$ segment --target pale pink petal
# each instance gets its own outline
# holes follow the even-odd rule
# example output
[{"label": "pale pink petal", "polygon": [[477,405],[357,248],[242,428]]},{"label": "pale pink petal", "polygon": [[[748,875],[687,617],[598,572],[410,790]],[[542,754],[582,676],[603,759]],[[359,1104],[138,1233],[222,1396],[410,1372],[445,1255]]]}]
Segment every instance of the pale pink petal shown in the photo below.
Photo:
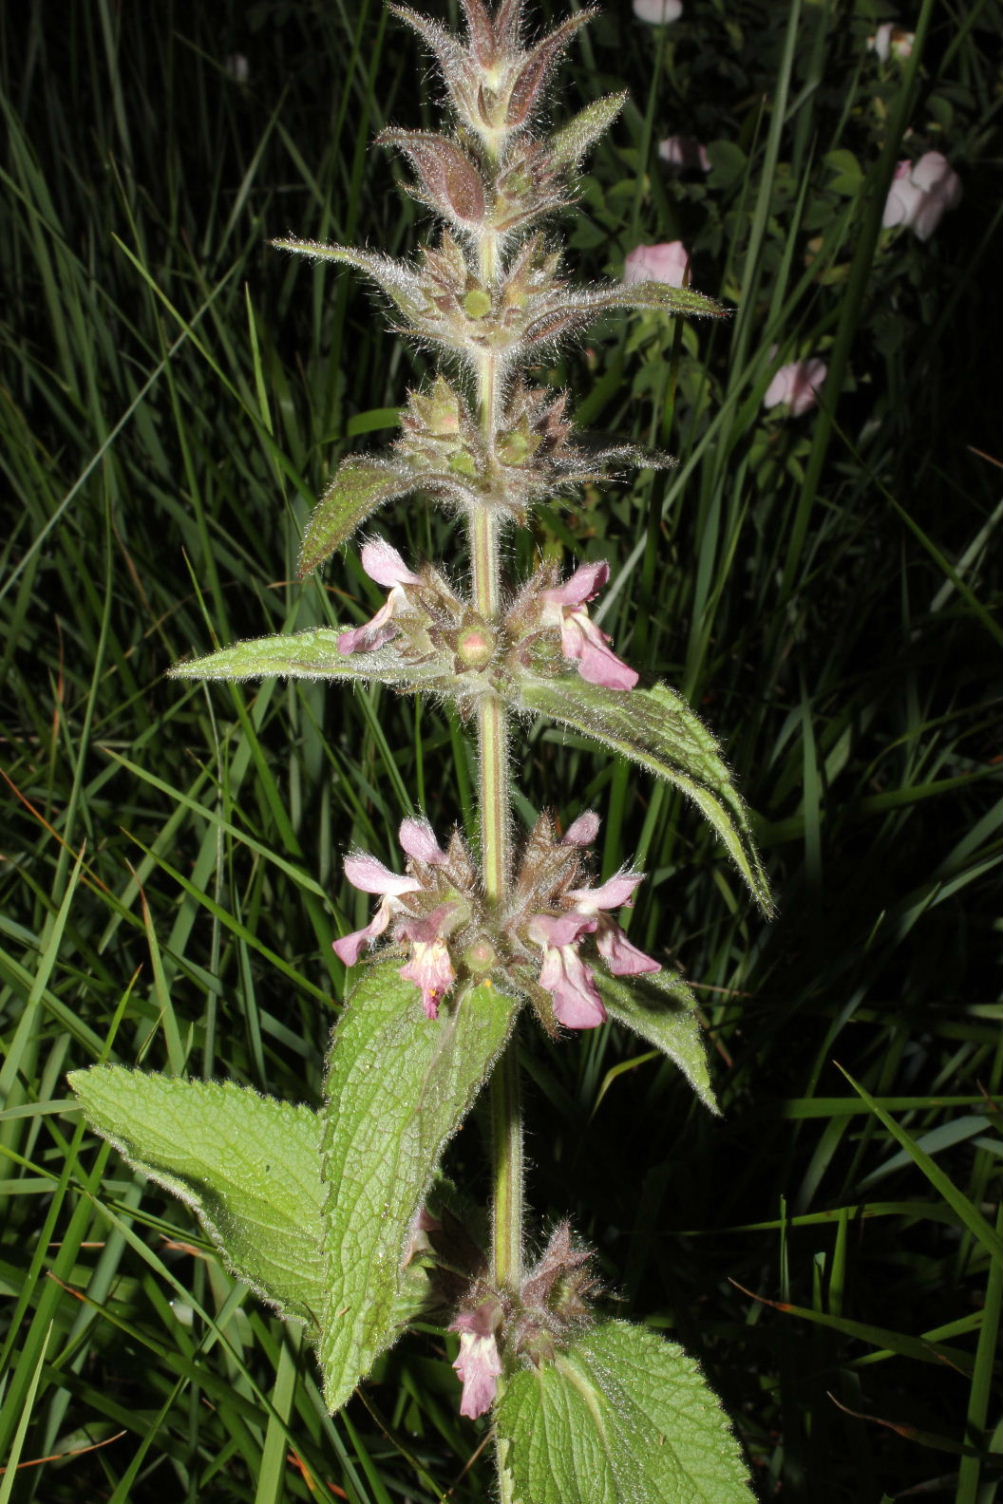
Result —
[{"label": "pale pink petal", "polygon": [[439,938],[429,942],[414,940],[411,960],[399,970],[401,977],[414,983],[421,989],[424,1009],[428,1019],[437,1019],[439,1003],[452,986],[456,976],[445,942]]},{"label": "pale pink petal", "polygon": [[683,287],[687,279],[690,262],[690,253],[682,242],[677,240],[665,243],[638,246],[625,257],[624,283],[630,284],[645,281],[659,281],[677,287]]},{"label": "pale pink petal", "polygon": [[609,910],[621,907],[630,902],[636,889],[644,879],[643,874],[619,873],[598,888],[570,890],[567,896],[574,901],[575,911],[585,914],[594,914],[601,910]]},{"label": "pale pink petal", "polygon": [[397,636],[400,628],[392,622],[396,603],[391,596],[368,622],[340,634],[338,641],[339,650],[344,656],[358,651],[363,652],[373,651],[383,646]]},{"label": "pale pink petal", "polygon": [[609,565],[605,560],[593,563],[580,565],[568,579],[559,586],[541,592],[541,597],[544,601],[560,606],[580,606],[592,599],[602,590],[608,581],[610,572]]},{"label": "pale pink petal", "polygon": [[553,996],[555,1015],[560,1022],[570,1028],[583,1029],[594,1028],[606,1021],[607,1013],[596,987],[592,973],[581,960],[573,946],[550,946],[545,952],[538,982]]},{"label": "pale pink petal", "polygon": [[565,657],[577,661],[581,677],[588,682],[621,691],[634,689],[639,679],[639,674],[616,656],[608,646],[609,638],[588,616],[584,609],[565,613],[561,627],[562,637],[562,651]]},{"label": "pale pink petal", "polygon": [[893,23],[887,22],[878,27],[874,36],[868,39],[868,47],[875,52],[881,62],[888,62],[891,50],[891,42],[893,27]]},{"label": "pale pink petal", "polygon": [[618,976],[640,975],[660,971],[660,964],[631,943],[620,927],[613,920],[606,918],[600,926],[596,939],[598,949],[611,973]]},{"label": "pale pink petal", "polygon": [[649,25],[668,24],[678,19],[683,11],[683,0],[633,0],[633,9],[636,17]]},{"label": "pale pink petal", "polygon": [[819,358],[793,362],[781,367],[774,376],[764,395],[763,406],[768,408],[787,403],[793,416],[800,416],[816,405],[818,391],[825,382],[828,372],[827,364]]},{"label": "pale pink petal", "polygon": [[399,552],[382,539],[373,539],[364,544],[361,550],[361,560],[366,573],[377,582],[387,587],[406,585],[421,585],[421,578],[409,570]]},{"label": "pale pink petal", "polygon": [[402,822],[399,831],[399,840],[402,848],[408,856],[431,865],[441,865],[447,860],[447,856],[438,843],[430,824],[427,820],[408,817]]},{"label": "pale pink petal", "polygon": [[576,912],[571,912],[559,915],[538,914],[532,917],[525,932],[533,943],[544,948],[569,946],[575,944],[584,934],[593,932],[597,926],[596,917]]},{"label": "pale pink petal", "polygon": [[358,961],[364,949],[372,945],[375,941],[387,928],[391,915],[391,908],[388,902],[384,901],[378,907],[369,925],[364,928],[349,934],[333,942],[332,948],[346,966],[354,966]]},{"label": "pale pink petal", "polygon": [[568,829],[563,838],[563,844],[576,845],[582,847],[587,847],[595,841],[600,827],[600,818],[593,810],[584,813],[575,820]]},{"label": "pale pink petal", "polygon": [[463,1384],[460,1413],[469,1418],[476,1418],[488,1411],[494,1402],[497,1391],[497,1380],[503,1371],[495,1335],[479,1335],[474,1332],[462,1330],[460,1334],[460,1353],[453,1366]]},{"label": "pale pink petal", "polygon": [[457,902],[448,902],[441,905],[423,917],[408,918],[399,924],[397,932],[403,938],[413,941],[428,943],[448,936],[448,920],[457,908]]},{"label": "pale pink petal", "polygon": [[344,871],[350,882],[361,891],[378,894],[398,896],[420,890],[421,884],[415,877],[394,873],[370,853],[356,852],[345,858]]}]

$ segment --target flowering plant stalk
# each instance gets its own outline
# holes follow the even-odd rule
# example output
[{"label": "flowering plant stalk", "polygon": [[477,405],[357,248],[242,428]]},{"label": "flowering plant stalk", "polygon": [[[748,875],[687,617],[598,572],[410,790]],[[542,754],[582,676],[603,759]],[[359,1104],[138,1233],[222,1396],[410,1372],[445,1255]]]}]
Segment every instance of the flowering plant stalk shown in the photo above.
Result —
[{"label": "flowering plant stalk", "polygon": [[[565,395],[531,383],[526,370],[605,310],[630,307],[718,317],[724,310],[692,289],[639,279],[584,288],[568,284],[542,222],[570,202],[570,182],[588,149],[620,111],[622,96],[600,99],[549,136],[537,129],[545,86],[561,53],[594,12],[579,12],[533,45],[525,41],[521,0],[463,0],[464,40],[408,8],[391,6],[436,55],[454,119],[450,132],[385,130],[381,141],[402,151],[415,175],[410,191],[445,223],[414,265],[372,251],[284,238],[282,249],[358,268],[380,289],[408,333],[445,354],[449,370],[409,395],[399,439],[385,455],[346,458],[313,513],[302,543],[301,574],[325,564],[382,503],[415,492],[462,514],[469,535],[470,579],[460,590],[435,565],[408,560],[374,534],[361,545],[362,566],[387,596],[368,622],[241,643],[173,670],[178,679],[240,679],[269,674],[382,683],[436,693],[477,725],[479,782],[476,829],[437,834],[425,817],[407,816],[399,827],[402,866],[357,849],[344,860],[349,882],[378,901],[367,925],[335,941],[335,952],[357,977],[331,1042],[324,1107],[318,1114],[224,1085],[97,1067],[71,1078],[90,1121],[141,1169],[191,1203],[230,1267],[290,1319],[305,1323],[315,1343],[330,1409],[336,1410],[409,1321],[436,1318],[458,1335],[459,1407],[471,1419],[493,1411],[501,1499],[526,1504],[748,1498],[742,1462],[726,1421],[691,1359],[654,1334],[602,1316],[588,1252],[562,1222],[534,1258],[527,1251],[516,1019],[527,1004],[550,1036],[601,1026],[611,1016],[666,1052],[709,1108],[716,1111],[692,996],[683,979],[631,943],[616,919],[644,878],[630,869],[597,883],[589,855],[600,821],[588,810],[563,831],[547,812],[521,841],[512,828],[512,715],[540,714],[588,736],[681,788],[711,821],[762,908],[770,899],[744,809],[713,739],[684,701],[663,684],[643,684],[588,612],[610,575],[606,562],[582,563],[565,578],[547,562],[521,583],[503,578],[501,538],[542,499],[651,457],[624,447],[593,451],[574,436]],[[444,1148],[489,1080],[493,1167],[489,1236],[440,1168]]]}]

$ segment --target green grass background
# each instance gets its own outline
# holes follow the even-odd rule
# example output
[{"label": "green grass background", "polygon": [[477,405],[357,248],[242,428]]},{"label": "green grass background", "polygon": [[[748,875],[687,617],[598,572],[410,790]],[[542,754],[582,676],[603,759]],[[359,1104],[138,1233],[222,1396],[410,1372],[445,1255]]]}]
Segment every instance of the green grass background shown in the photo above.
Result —
[{"label": "green grass background", "polygon": [[[684,328],[610,318],[542,377],[571,386],[585,427],[672,448],[680,466],[541,513],[510,549],[514,574],[541,549],[560,559],[610,557],[615,575],[602,622],[626,657],[684,689],[719,735],[755,815],[781,909],[764,925],[693,812],[637,774],[542,726],[520,728],[518,817],[596,807],[605,819],[604,871],[635,857],[649,870],[630,934],[687,971],[706,1015],[724,1121],[694,1105],[679,1077],[614,1028],[552,1046],[524,1029],[535,1236],[566,1212],[596,1248],[615,1310],[677,1336],[702,1362],[733,1416],[762,1498],[853,1503],[921,1495],[984,1504],[997,1497],[1003,1416],[993,1381],[1000,1324],[999,685],[999,4],[929,3],[900,16],[922,39],[910,68],[879,67],[865,44],[887,7],[693,1],[673,28],[644,28],[620,0],[586,33],[553,93],[555,122],[600,93],[628,86],[632,102],[588,169],[568,258],[583,276],[618,274],[633,244],[686,238],[697,285],[738,305],[728,326]],[[234,639],[369,615],[378,599],[351,551],[306,586],[292,580],[305,515],[342,453],[390,439],[395,409],[428,362],[385,332],[353,276],[291,263],[265,244],[286,232],[409,252],[430,224],[398,190],[399,167],[368,143],[384,122],[433,123],[437,90],[410,37],[371,0],[55,5],[26,0],[0,14],[3,554],[0,731],[5,792],[0,889],[0,1338],[0,1500],[476,1502],[491,1496],[483,1432],[459,1418],[449,1339],[433,1330],[403,1341],[343,1415],[325,1415],[310,1353],[209,1258],[187,1216],[86,1132],[67,1099],[65,1071],[101,1059],[239,1080],[291,1100],[318,1101],[323,1047],[346,980],[329,942],[367,912],[339,871],[350,842],[387,855],[402,813],[420,806],[443,828],[471,806],[469,733],[434,704],[289,684],[204,689],[163,680],[171,661]],[[896,159],[942,148],[962,173],[965,197],[928,243],[879,232],[884,186]],[[760,399],[778,360],[815,353],[831,365],[819,412],[796,421],[764,415]],[[405,555],[465,562],[460,530],[413,500],[378,520]],[[657,139],[680,129],[711,142],[713,174],[674,180],[656,158]],[[483,1127],[477,1112],[450,1153],[454,1173],[484,1192]],[[232,53],[247,57],[246,84],[227,71]]]}]

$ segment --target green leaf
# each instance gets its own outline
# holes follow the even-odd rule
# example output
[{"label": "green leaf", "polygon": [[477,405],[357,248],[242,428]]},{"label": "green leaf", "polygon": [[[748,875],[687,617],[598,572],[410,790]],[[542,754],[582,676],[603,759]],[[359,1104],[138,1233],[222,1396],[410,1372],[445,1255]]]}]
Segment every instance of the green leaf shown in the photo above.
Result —
[{"label": "green leaf", "polygon": [[380,505],[419,490],[460,500],[469,496],[467,489],[453,476],[443,473],[418,471],[398,459],[362,458],[352,456],[342,463],[310,516],[303,537],[298,565],[299,578],[304,578],[326,561]]},{"label": "green leaf", "polygon": [[553,135],[549,143],[553,159],[560,166],[574,168],[578,166],[592,146],[610,127],[621,111],[629,95],[626,91],[598,98],[576,115]]},{"label": "green leaf", "polygon": [[709,316],[714,317],[730,317],[730,310],[712,298],[690,287],[676,287],[660,281],[645,281],[632,284],[615,285],[594,294],[592,305],[597,311],[609,308],[629,308],[664,311],[674,315],[689,317]]},{"label": "green leaf", "polygon": [[594,970],[595,982],[610,1015],[662,1051],[683,1073],[695,1092],[712,1113],[719,1114],[708,1071],[707,1054],[693,994],[686,983],[677,973],[667,970],[628,978],[614,977],[598,966]]},{"label": "green leaf", "polygon": [[303,239],[283,237],[270,241],[274,247],[306,256],[315,262],[329,260],[348,265],[368,275],[408,318],[415,318],[424,308],[425,300],[419,276],[406,264],[378,252]]},{"label": "green leaf", "polygon": [[644,1329],[620,1320],[599,1324],[547,1366],[519,1371],[505,1386],[496,1414],[499,1454],[503,1479],[502,1496],[516,1504],[754,1504],[744,1463],[726,1417],[695,1363],[681,1348]]},{"label": "green leaf", "polygon": [[512,695],[517,708],[548,717],[585,734],[667,780],[693,800],[713,826],[764,912],[773,913],[768,882],[756,849],[744,803],[735,788],[717,742],[683,698],[663,684],[623,692],[588,683],[576,674],[550,680],[525,672],[518,677]]},{"label": "green leaf", "polygon": [[69,1074],[68,1082],[80,1100],[87,1122],[119,1151],[131,1166],[190,1205],[229,1269],[284,1314],[316,1325],[323,1301],[322,1214],[325,1192],[321,1181],[318,1115],[304,1106],[285,1103],[231,1083],[192,1081],[115,1066],[97,1066]]},{"label": "green leaf", "polygon": [[172,678],[207,680],[243,680],[272,675],[307,679],[360,680],[389,684],[408,690],[445,690],[453,678],[452,662],[446,658],[433,657],[416,664],[404,658],[395,642],[373,651],[346,655],[339,651],[338,640],[344,628],[316,628],[297,633],[243,641],[199,659],[174,665],[169,672]]},{"label": "green leaf", "polygon": [[387,960],[367,967],[334,1034],[328,1068],[322,1144],[324,1177],[331,1189],[325,1216],[325,1292],[320,1349],[326,1400],[331,1411],[342,1405],[376,1358],[394,1340],[401,1323],[395,1307],[403,1279],[401,1265],[414,1220],[426,1196],[444,1147],[460,1126],[511,1031],[518,1003],[489,984],[469,988],[444,1007],[437,1021],[426,1019],[417,987],[399,976],[399,961]]}]

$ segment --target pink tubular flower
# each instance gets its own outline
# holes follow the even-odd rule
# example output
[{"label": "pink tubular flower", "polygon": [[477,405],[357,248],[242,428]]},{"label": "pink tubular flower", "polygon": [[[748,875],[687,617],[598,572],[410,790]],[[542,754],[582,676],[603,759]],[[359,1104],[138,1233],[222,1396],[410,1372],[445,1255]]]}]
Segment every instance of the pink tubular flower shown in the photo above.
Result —
[{"label": "pink tubular flower", "polygon": [[577,662],[579,675],[588,682],[619,690],[630,690],[637,684],[639,675],[612,652],[608,646],[610,639],[589,617],[585,606],[605,585],[609,577],[609,565],[604,562],[582,565],[562,585],[541,591],[542,608],[541,619],[544,625],[560,627],[563,657]]},{"label": "pink tubular flower", "polygon": [[625,257],[624,282],[630,284],[645,281],[658,281],[680,288],[687,284],[691,255],[681,240],[671,242],[638,246]]},{"label": "pink tubular flower", "polygon": [[636,17],[645,23],[654,25],[671,23],[678,19],[684,10],[682,0],[633,0],[633,10]]},{"label": "pink tubular flower", "polygon": [[574,903],[574,913],[595,920],[596,945],[611,974],[619,976],[645,974],[660,971],[660,964],[632,944],[619,926],[607,911],[631,904],[634,891],[643,880],[643,875],[636,873],[620,873],[598,888],[570,890],[566,897]]},{"label": "pink tubular flower", "polygon": [[463,1383],[460,1413],[469,1418],[477,1418],[491,1408],[497,1393],[497,1381],[503,1370],[494,1329],[498,1311],[494,1302],[487,1302],[476,1310],[460,1314],[450,1328],[460,1333],[460,1353],[453,1366]]},{"label": "pink tubular flower", "polygon": [[359,651],[366,652],[378,649],[397,636],[399,629],[392,621],[408,603],[406,587],[420,585],[421,578],[408,569],[399,553],[383,540],[370,540],[361,549],[361,560],[366,573],[378,583],[388,587],[389,593],[385,603],[370,621],[341,634],[338,643],[340,652],[347,655]]},{"label": "pink tubular flower", "polygon": [[884,208],[882,222],[884,228],[902,226],[911,229],[924,243],[934,233],[945,211],[957,207],[962,197],[961,179],[942,153],[934,151],[925,153],[914,165],[903,159],[897,165]]},{"label": "pink tubular flower", "polygon": [[448,852],[441,848],[427,820],[407,817],[399,828],[399,841],[408,858],[406,874],[397,874],[366,852],[353,852],[345,859],[344,870],[351,883],[363,892],[381,895],[382,900],[368,925],[334,942],[333,949],[347,966],[356,965],[365,949],[389,930],[395,943],[407,942],[411,952],[399,974],[420,989],[426,1017],[436,1019],[440,1002],[457,979],[448,943],[452,935],[470,920],[470,904],[463,895],[468,894],[475,879],[467,851],[459,837],[454,836]]},{"label": "pink tubular flower", "polygon": [[400,909],[399,899],[402,895],[419,891],[421,886],[417,879],[392,872],[377,859],[367,853],[360,852],[349,855],[344,861],[344,870],[351,883],[360,891],[382,895],[383,900],[368,925],[333,942],[333,949],[346,966],[356,965],[362,952],[386,931],[394,914]]},{"label": "pink tubular flower", "polygon": [[543,949],[543,958],[539,979],[539,984],[553,996],[555,1017],[567,1027],[578,1029],[594,1028],[606,1021],[608,1015],[595,984],[592,972],[578,955],[577,944],[584,935],[596,931],[598,919],[574,912],[556,916],[534,915],[527,928],[528,938]]},{"label": "pink tubular flower", "polygon": [[785,364],[775,374],[764,395],[763,404],[767,409],[783,404],[789,405],[791,416],[798,417],[816,405],[818,391],[825,382],[828,372],[827,365],[820,359],[814,358]]},{"label": "pink tubular flower", "polygon": [[424,1011],[430,1020],[437,1018],[439,1003],[452,986],[456,976],[443,933],[443,926],[453,908],[451,904],[441,906],[425,918],[405,922],[400,927],[401,935],[412,942],[412,959],[400,969],[401,977],[416,984],[421,989]]},{"label": "pink tubular flower", "polygon": [[693,137],[681,133],[667,137],[658,143],[658,157],[670,166],[683,171],[690,170],[698,170],[707,173],[711,171],[711,164],[706,146]]}]

